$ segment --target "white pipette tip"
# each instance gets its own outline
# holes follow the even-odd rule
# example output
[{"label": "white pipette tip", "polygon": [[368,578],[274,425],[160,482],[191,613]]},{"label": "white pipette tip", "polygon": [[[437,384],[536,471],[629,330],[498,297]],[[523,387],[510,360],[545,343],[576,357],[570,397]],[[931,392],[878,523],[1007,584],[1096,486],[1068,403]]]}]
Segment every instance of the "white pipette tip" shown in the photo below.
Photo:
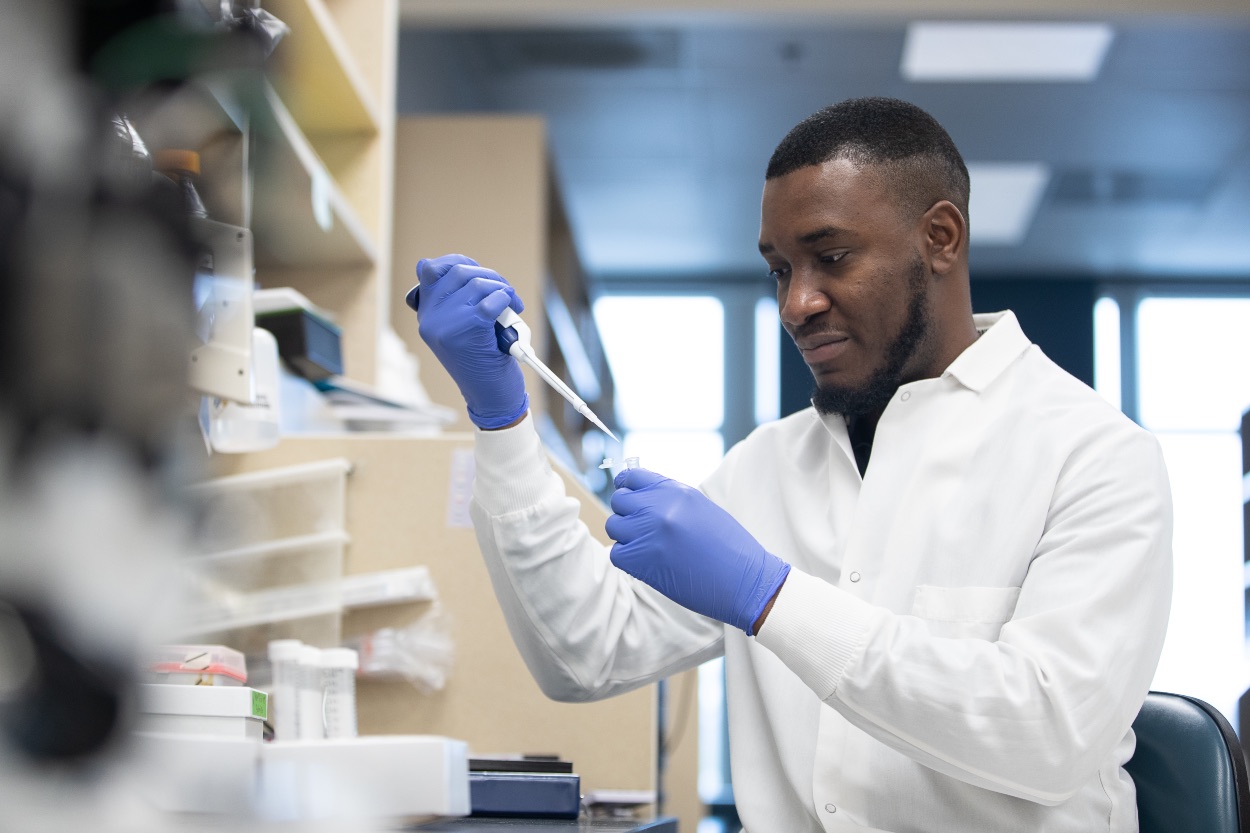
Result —
[{"label": "white pipette tip", "polygon": [[582,403],[582,406],[577,408],[578,411],[614,440],[620,442],[619,438],[591,411],[589,407]]}]

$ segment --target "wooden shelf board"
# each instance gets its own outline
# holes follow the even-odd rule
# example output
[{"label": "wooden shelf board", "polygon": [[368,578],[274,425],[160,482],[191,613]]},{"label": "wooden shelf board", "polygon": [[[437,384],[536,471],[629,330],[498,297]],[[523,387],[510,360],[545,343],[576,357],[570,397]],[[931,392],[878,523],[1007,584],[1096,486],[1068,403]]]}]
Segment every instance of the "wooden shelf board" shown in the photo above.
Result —
[{"label": "wooden shelf board", "polygon": [[272,59],[276,68],[272,82],[297,122],[306,134],[377,133],[380,122],[380,111],[374,95],[355,59],[338,30],[332,16],[322,0],[267,0],[265,8],[291,27],[291,32],[278,44]]},{"label": "wooden shelf board", "polygon": [[326,267],[374,264],[377,259],[377,247],[349,202],[325,167],[276,92],[268,90],[265,97],[269,111],[255,115],[255,188],[253,202],[253,220],[258,265]]}]

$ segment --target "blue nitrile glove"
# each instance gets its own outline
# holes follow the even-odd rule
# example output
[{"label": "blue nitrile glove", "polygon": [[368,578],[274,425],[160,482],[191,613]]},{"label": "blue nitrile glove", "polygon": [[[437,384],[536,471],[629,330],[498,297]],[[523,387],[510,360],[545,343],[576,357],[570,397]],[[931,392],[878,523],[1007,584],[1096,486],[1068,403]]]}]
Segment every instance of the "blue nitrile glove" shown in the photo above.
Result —
[{"label": "blue nitrile glove", "polygon": [[615,514],[606,521],[606,532],[617,542],[610,551],[613,564],[688,609],[740,628],[750,636],[756,620],[789,573],[790,565],[768,552],[731,516],[696,489],[644,469],[626,469],[616,476],[611,506]]},{"label": "blue nitrile glove", "polygon": [[452,254],[418,261],[416,271],[420,286],[418,316],[420,335],[456,383],[466,402],[471,422],[483,429],[501,428],[519,419],[528,410],[529,402],[519,364],[512,356],[500,350],[496,339],[495,318],[509,306],[519,313],[523,310],[523,304],[516,292],[499,274],[462,255]]}]

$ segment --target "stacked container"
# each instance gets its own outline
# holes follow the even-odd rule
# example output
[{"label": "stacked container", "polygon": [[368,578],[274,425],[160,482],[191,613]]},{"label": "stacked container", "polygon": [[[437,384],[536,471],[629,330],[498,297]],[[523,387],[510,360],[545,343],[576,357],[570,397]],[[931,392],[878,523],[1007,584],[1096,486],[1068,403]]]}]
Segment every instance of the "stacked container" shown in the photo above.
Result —
[{"label": "stacked container", "polygon": [[188,634],[233,646],[250,657],[264,657],[272,639],[298,639],[308,644],[338,645],[341,634],[343,560],[347,543],[345,507],[346,479],[351,466],[345,459],[334,459],[211,480],[190,489],[190,495],[204,520],[200,537],[202,554],[192,564],[186,627]]}]

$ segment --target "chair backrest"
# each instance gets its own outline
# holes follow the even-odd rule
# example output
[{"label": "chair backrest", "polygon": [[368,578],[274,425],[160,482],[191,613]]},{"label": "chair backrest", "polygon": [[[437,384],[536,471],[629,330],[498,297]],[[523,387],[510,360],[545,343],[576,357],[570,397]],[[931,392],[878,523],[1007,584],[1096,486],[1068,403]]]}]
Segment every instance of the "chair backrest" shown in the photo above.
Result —
[{"label": "chair backrest", "polygon": [[1146,833],[1250,833],[1250,792],[1245,755],[1230,724],[1216,709],[1195,697],[1150,691],[1133,726],[1137,741],[1136,752],[1126,766],[1136,785],[1140,832]]}]

